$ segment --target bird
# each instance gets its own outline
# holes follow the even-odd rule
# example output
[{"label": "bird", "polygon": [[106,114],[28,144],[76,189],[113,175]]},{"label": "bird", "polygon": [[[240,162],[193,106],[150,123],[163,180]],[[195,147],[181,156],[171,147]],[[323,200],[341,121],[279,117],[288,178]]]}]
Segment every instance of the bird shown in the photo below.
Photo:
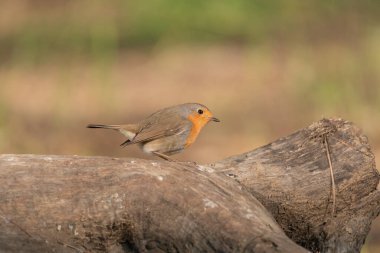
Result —
[{"label": "bird", "polygon": [[181,152],[195,142],[200,132],[205,125],[211,121],[216,122],[220,122],[205,105],[198,103],[186,103],[162,109],[154,113],[137,123],[133,124],[110,125],[98,124],[88,124],[86,128],[100,128],[117,130],[127,138],[120,146],[125,147],[132,144],[139,144],[140,148],[146,153],[154,155],[169,161],[176,161],[168,156]]}]

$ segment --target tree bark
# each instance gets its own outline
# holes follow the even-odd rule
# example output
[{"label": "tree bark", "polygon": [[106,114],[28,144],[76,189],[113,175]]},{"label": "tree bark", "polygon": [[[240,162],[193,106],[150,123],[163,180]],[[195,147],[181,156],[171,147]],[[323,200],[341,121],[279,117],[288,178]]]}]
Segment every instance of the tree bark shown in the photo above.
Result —
[{"label": "tree bark", "polygon": [[[207,165],[99,157],[16,155],[0,155],[0,252],[7,252],[235,252],[308,252],[305,248],[315,252],[358,252],[368,232],[372,220],[380,213],[380,195],[376,188],[379,178],[367,140],[354,125],[341,120],[322,120],[303,130],[248,153],[226,159],[214,165]],[[328,147],[336,185],[336,211],[332,215],[330,168],[325,147]]]},{"label": "tree bark", "polygon": [[212,168],[184,163],[173,163],[162,161],[150,161],[101,157],[48,156],[23,155],[1,155],[0,160],[0,194],[2,223],[0,229],[0,247],[3,252],[43,252],[47,251],[66,252],[106,252],[274,252],[308,252],[287,238],[273,218],[255,198],[243,191],[238,183],[210,172]]},{"label": "tree bark", "polygon": [[[214,166],[221,174],[229,176],[237,181],[249,192],[259,200],[272,214],[288,236],[297,243],[314,252],[359,252],[369,231],[372,220],[376,218],[380,211],[380,193],[377,189],[379,181],[379,174],[375,166],[375,158],[370,149],[367,139],[356,126],[349,122],[339,119],[323,119],[300,131],[250,152],[232,157],[218,163]],[[332,188],[329,160],[329,155],[335,180],[336,196],[336,203],[335,212],[333,211]]]}]

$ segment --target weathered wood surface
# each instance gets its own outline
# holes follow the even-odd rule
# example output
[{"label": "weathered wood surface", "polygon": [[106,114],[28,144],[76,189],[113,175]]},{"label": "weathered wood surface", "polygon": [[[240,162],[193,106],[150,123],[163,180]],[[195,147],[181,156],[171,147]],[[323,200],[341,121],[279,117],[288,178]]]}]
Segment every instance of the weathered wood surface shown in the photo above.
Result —
[{"label": "weathered wood surface", "polygon": [[0,160],[0,205],[1,209],[0,238],[0,252],[77,252],[165,252],[308,252],[287,238],[273,218],[259,202],[248,193],[244,192],[238,183],[226,177],[215,174],[210,167],[166,162],[128,159],[115,159],[102,157],[45,156],[27,155],[1,155]]},{"label": "weathered wood surface", "polygon": [[[275,142],[245,154],[229,158],[214,165],[196,165],[180,163],[99,157],[16,155],[0,155],[0,252],[171,252],[308,252],[287,237],[282,230],[297,243],[315,252],[358,252],[368,232],[372,220],[380,213],[380,195],[376,188],[379,178],[367,140],[354,125],[341,120],[324,120]],[[335,216],[331,217],[331,182],[323,135],[327,136],[337,188]],[[276,222],[267,210],[271,212],[282,228]],[[257,199],[264,203],[265,209]]]},{"label": "weathered wood surface", "polygon": [[[219,173],[229,176],[237,181],[256,197],[270,211],[289,237],[299,244],[315,252],[359,252],[369,231],[372,220],[377,217],[380,211],[380,192],[376,189],[379,182],[379,174],[375,166],[375,159],[370,149],[367,139],[355,125],[343,120],[329,120],[325,119],[315,123],[309,127],[250,152],[229,158],[216,164],[215,168]],[[332,217],[331,181],[324,137],[327,137],[336,187],[336,211]]]}]

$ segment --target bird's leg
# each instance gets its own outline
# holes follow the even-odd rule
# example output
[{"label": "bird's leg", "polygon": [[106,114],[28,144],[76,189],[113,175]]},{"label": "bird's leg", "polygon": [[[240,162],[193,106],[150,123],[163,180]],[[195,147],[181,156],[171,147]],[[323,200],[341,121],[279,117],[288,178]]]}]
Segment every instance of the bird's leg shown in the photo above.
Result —
[{"label": "bird's leg", "polygon": [[165,160],[173,162],[177,162],[177,161],[164,154],[154,151],[152,151],[153,154]]},{"label": "bird's leg", "polygon": [[189,165],[194,166],[198,165],[197,164],[196,162],[190,162],[192,161],[186,162],[179,161],[169,157],[169,156],[166,155],[155,151],[152,151],[153,154],[163,159],[168,161],[173,162]]}]

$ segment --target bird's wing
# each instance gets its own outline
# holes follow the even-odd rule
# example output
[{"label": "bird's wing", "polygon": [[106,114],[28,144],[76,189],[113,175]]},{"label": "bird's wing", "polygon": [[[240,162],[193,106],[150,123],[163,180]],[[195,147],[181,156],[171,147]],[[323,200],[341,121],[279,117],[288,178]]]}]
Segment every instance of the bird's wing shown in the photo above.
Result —
[{"label": "bird's wing", "polygon": [[188,131],[191,127],[191,122],[182,118],[179,118],[179,116],[168,114],[170,115],[160,115],[156,117],[152,117],[142,122],[140,131],[137,132],[136,135],[132,140],[128,140],[121,144],[121,146],[126,146],[132,144],[150,141],[161,138],[181,133],[183,131]]}]

